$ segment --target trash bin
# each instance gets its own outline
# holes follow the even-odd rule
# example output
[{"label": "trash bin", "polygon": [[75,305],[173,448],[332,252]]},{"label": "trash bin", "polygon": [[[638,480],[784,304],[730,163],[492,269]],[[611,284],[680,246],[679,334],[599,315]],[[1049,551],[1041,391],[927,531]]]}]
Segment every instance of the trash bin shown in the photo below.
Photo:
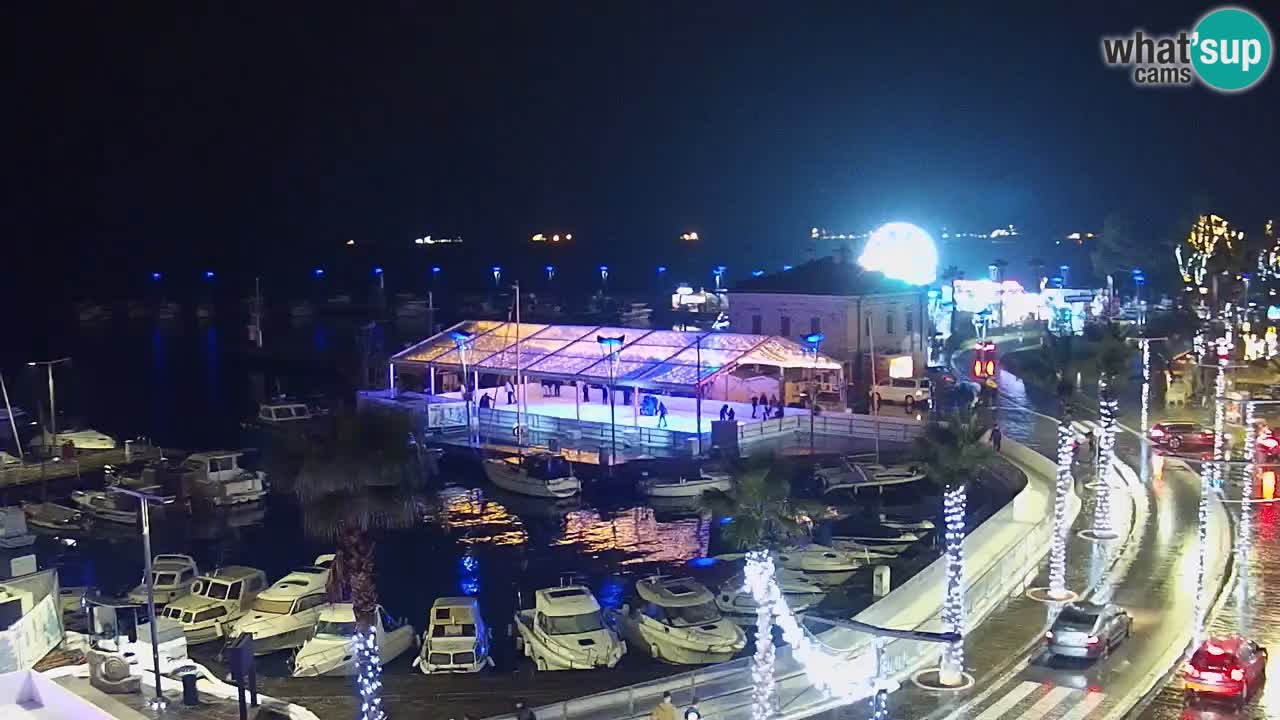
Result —
[{"label": "trash bin", "polygon": [[195,706],[199,704],[199,697],[196,685],[199,675],[195,672],[188,672],[181,675],[183,689],[183,704],[189,706]]}]

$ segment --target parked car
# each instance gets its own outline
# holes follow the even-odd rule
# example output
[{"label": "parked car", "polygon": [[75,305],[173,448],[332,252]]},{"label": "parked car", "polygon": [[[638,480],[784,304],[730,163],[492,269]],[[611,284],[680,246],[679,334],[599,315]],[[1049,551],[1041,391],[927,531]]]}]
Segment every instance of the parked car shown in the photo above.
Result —
[{"label": "parked car", "polygon": [[1149,437],[1154,445],[1173,451],[1210,450],[1214,447],[1215,436],[1213,431],[1193,422],[1161,422],[1153,425],[1149,431]]},{"label": "parked car", "polygon": [[1066,605],[1045,636],[1047,650],[1051,655],[1078,658],[1095,658],[1105,655],[1131,634],[1132,618],[1125,610],[1113,604],[1099,604],[1083,602],[1077,602]]},{"label": "parked car", "polygon": [[1268,656],[1267,649],[1239,635],[1210,637],[1200,645],[1182,671],[1184,690],[1189,700],[1204,695],[1232,699],[1240,705],[1247,703],[1251,692],[1265,681],[1265,673]]},{"label": "parked car", "polygon": [[905,405],[908,411],[918,404],[927,404],[931,398],[931,392],[932,382],[927,378],[891,378],[886,381],[882,381],[871,388],[871,397],[875,403],[887,402]]}]

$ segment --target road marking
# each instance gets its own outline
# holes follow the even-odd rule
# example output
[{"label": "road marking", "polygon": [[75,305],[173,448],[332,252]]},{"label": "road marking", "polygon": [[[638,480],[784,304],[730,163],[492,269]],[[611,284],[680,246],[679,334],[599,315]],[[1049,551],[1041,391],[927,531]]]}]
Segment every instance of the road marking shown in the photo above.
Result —
[{"label": "road marking", "polygon": [[1072,707],[1070,711],[1058,720],[1084,720],[1106,697],[1104,693],[1096,692],[1089,692],[1081,702]]},{"label": "road marking", "polygon": [[1039,683],[1024,681],[977,716],[974,720],[996,720],[1020,703],[1026,697],[1043,686]]},{"label": "road marking", "polygon": [[1048,694],[1041,698],[1026,711],[1019,716],[1017,720],[1036,720],[1043,717],[1075,691],[1071,688],[1065,687],[1055,687]]}]

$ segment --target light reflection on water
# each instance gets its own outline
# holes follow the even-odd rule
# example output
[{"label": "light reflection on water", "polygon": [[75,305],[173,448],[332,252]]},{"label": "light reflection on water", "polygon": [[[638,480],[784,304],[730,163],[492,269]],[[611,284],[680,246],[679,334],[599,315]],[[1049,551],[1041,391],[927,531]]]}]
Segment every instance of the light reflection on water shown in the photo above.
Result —
[{"label": "light reflection on water", "polygon": [[710,536],[708,523],[700,517],[663,522],[658,520],[654,510],[648,507],[636,507],[616,512],[603,512],[595,510],[580,510],[568,513],[563,536],[552,543],[556,546],[573,546],[582,554],[597,558],[608,553],[622,553],[621,565],[645,563],[681,563],[707,554]]}]

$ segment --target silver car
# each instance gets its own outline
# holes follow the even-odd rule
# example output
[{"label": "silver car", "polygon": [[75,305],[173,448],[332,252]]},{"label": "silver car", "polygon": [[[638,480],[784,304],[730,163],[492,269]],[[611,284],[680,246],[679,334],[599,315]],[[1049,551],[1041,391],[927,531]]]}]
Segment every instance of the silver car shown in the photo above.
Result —
[{"label": "silver car", "polygon": [[1096,658],[1105,655],[1131,634],[1132,618],[1124,609],[1112,604],[1098,604],[1078,602],[1065,606],[1046,635],[1046,649],[1051,655],[1078,658]]}]

